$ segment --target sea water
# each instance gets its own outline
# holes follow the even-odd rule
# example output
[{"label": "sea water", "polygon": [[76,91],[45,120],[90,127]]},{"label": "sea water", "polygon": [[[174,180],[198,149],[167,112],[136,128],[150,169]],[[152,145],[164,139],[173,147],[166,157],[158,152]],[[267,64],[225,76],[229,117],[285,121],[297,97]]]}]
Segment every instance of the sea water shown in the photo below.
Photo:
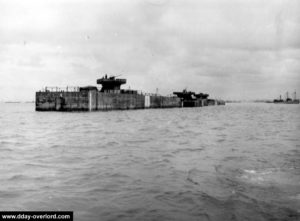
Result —
[{"label": "sea water", "polygon": [[74,220],[226,220],[300,220],[300,105],[252,103],[228,104],[224,106],[215,106],[196,108],[182,108],[97,112],[34,112],[34,104],[2,104],[0,111],[0,211],[9,210],[74,211]]}]

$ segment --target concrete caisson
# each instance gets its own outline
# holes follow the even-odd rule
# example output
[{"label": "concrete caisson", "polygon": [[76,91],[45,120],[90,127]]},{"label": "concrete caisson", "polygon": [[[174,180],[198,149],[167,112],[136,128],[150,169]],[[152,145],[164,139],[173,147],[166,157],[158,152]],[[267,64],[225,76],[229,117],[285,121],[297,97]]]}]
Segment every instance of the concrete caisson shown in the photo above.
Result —
[{"label": "concrete caisson", "polygon": [[139,93],[135,90],[126,89],[126,90],[120,88],[122,84],[126,84],[126,79],[116,79],[115,76],[109,77],[106,76],[97,80],[97,83],[101,84],[102,86],[101,90],[94,86],[89,86],[77,88],[76,90],[71,91],[62,89],[54,88],[56,90],[50,91],[48,87],[43,91],[36,92],[36,111],[73,111],[120,110],[134,109],[153,108],[191,107],[198,107],[210,105],[216,105],[225,104],[224,102],[210,99],[207,99],[208,94],[196,94],[192,92],[185,91],[181,92],[174,92],[175,96],[163,96],[156,94],[147,94]]}]

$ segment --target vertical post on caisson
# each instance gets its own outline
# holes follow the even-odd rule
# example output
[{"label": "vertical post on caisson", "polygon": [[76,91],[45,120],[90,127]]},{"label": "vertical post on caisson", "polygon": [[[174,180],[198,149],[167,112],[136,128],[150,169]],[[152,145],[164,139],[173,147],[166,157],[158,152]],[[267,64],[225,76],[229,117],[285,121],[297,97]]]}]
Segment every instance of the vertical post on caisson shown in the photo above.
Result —
[{"label": "vertical post on caisson", "polygon": [[146,94],[148,95],[145,95],[145,100],[144,107],[146,108],[150,108],[151,103],[150,102],[150,95]]},{"label": "vertical post on caisson", "polygon": [[92,93],[93,92],[89,91],[89,96],[88,94],[89,100],[88,98],[89,102],[89,111],[93,110],[92,109]]}]

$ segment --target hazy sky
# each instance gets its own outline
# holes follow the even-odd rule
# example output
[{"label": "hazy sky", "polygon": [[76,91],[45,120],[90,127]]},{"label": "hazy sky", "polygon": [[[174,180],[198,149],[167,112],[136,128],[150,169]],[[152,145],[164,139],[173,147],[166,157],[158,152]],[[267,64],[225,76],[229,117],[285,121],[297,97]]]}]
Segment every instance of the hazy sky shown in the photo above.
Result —
[{"label": "hazy sky", "polygon": [[129,82],[124,88],[138,89],[147,92],[155,92],[156,88],[164,95],[186,88],[198,92],[205,92],[216,98],[237,99],[275,98],[288,90],[292,92],[296,89],[300,96],[300,0],[81,0],[0,0],[0,100],[33,100],[36,91],[46,86],[72,86],[95,85],[97,79],[106,74],[121,74]]}]

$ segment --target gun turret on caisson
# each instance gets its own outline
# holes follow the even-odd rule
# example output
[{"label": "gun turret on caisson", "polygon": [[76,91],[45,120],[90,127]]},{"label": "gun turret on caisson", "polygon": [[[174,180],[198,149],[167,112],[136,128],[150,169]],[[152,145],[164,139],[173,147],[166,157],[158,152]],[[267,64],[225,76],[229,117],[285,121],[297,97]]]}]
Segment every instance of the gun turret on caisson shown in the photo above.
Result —
[{"label": "gun turret on caisson", "polygon": [[120,90],[121,89],[121,85],[126,84],[126,79],[117,79],[116,76],[107,77],[107,75],[105,75],[105,76],[99,79],[97,79],[97,84],[101,84],[102,85],[101,92],[116,90]]}]

